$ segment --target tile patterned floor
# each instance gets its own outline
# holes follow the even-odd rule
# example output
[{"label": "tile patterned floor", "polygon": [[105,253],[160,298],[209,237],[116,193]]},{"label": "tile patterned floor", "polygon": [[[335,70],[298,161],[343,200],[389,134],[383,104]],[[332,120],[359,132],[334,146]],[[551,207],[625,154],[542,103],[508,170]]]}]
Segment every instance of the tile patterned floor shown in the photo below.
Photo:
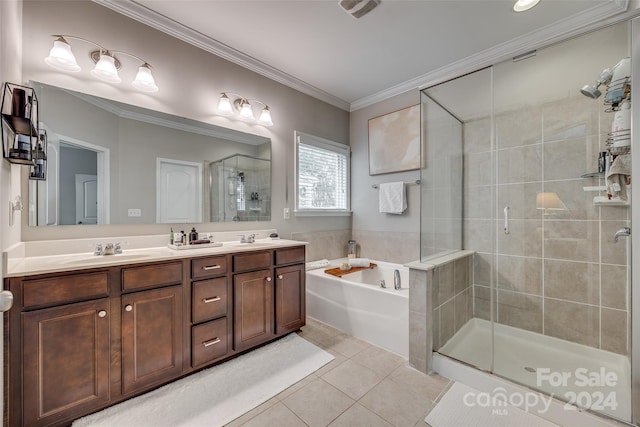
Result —
[{"label": "tile patterned floor", "polygon": [[292,426],[304,426],[319,427],[323,426],[404,427],[428,427],[423,420],[450,385],[450,380],[437,375],[427,376],[410,367],[405,359],[343,333],[313,319],[308,319],[306,326],[299,332],[300,336],[324,349],[336,357],[333,361],[276,396],[230,423],[227,427]]}]

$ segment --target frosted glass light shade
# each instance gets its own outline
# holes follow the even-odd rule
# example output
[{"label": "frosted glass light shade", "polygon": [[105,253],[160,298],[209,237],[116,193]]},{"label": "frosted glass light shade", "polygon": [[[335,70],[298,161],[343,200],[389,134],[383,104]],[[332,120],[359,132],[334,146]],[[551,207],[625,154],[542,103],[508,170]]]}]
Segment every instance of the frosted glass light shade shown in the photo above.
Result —
[{"label": "frosted glass light shade", "polygon": [[253,111],[251,105],[248,101],[244,101],[242,104],[239,115],[244,119],[247,120],[253,120],[254,118]]},{"label": "frosted glass light shade", "polygon": [[63,71],[74,72],[79,72],[82,68],[77,64],[76,59],[72,52],[69,44],[63,39],[54,40],[54,45],[50,51],[49,56],[45,58],[45,63],[52,67]]},{"label": "frosted glass light shade", "polygon": [[227,96],[227,95],[223,93],[219,100],[217,111],[218,114],[221,115],[228,116],[233,115],[233,108],[230,100]]},{"label": "frosted glass light shade", "polygon": [[91,70],[91,74],[95,77],[101,80],[111,83],[121,83],[121,78],[119,77],[114,58],[112,56],[105,54],[101,54],[99,60],[96,64],[95,68]]},{"label": "frosted glass light shade", "polygon": [[268,107],[265,106],[265,107],[262,111],[260,116],[258,120],[259,123],[265,126],[272,126],[273,124],[270,111]]},{"label": "frosted glass light shade", "polygon": [[137,74],[135,79],[132,83],[132,86],[137,89],[144,92],[157,92],[158,88],[152,75],[151,70],[148,64],[143,64],[145,65],[140,66]]}]

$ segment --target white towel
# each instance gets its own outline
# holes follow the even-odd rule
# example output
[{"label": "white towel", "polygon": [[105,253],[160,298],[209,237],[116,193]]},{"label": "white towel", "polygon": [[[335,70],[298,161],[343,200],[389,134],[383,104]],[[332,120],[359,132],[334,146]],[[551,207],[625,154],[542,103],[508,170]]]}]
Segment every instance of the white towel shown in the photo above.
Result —
[{"label": "white towel", "polygon": [[370,265],[370,259],[368,258],[353,258],[348,260],[348,263],[353,267],[369,267]]},{"label": "white towel", "polygon": [[325,267],[326,267],[330,264],[328,260],[327,259],[324,259],[315,261],[307,262],[306,265],[306,271]]},{"label": "white towel", "polygon": [[379,185],[379,211],[382,213],[401,214],[406,210],[407,205],[404,182],[392,182],[390,183],[384,183]]},{"label": "white towel", "polygon": [[609,169],[606,177],[608,193],[613,198],[618,198],[624,201],[627,201],[627,183],[629,180],[631,173],[631,154],[624,154],[616,157]]}]

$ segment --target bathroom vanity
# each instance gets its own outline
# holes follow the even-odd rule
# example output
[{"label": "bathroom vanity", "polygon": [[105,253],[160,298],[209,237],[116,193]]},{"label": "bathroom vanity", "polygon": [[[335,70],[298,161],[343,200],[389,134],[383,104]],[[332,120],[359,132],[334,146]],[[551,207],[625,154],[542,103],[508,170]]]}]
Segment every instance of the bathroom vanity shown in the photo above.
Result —
[{"label": "bathroom vanity", "polygon": [[14,307],[5,314],[5,425],[14,426],[68,425],[75,419],[140,394],[206,367],[226,360],[298,329],[305,324],[305,245],[297,241],[278,240],[273,242],[180,251],[158,248],[144,256],[127,255],[78,259],[68,256],[69,261],[31,260],[32,269],[24,266],[5,277],[5,288],[14,293]]}]

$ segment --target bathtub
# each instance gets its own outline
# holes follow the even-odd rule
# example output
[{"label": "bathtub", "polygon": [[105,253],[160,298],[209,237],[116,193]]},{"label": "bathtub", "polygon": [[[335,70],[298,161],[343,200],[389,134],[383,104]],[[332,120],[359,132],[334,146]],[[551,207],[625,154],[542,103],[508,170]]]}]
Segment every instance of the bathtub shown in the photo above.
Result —
[{"label": "bathtub", "polygon": [[[307,271],[306,276],[306,307],[308,316],[330,325],[350,335],[407,358],[409,351],[409,269],[399,264],[375,261],[370,262],[377,264],[376,268],[350,273],[340,278],[324,273],[325,269],[340,266],[346,259],[331,260],[329,267]],[[394,290],[394,269],[399,269],[402,289]],[[380,288],[380,280],[385,280],[387,288]]]}]

